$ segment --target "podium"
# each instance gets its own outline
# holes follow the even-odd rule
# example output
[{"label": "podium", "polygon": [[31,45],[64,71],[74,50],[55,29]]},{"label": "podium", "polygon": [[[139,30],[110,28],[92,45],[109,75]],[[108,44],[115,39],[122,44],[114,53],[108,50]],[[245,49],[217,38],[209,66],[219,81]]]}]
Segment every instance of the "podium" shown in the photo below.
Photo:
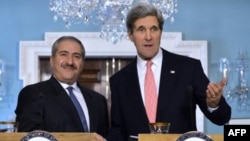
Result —
[{"label": "podium", "polygon": [[[59,133],[49,133],[51,134],[59,141],[95,141],[94,133],[81,133],[77,132],[67,133],[61,133],[57,132]],[[138,141],[175,141],[183,134],[139,134],[138,139]],[[27,135],[29,133],[19,132],[17,133],[0,133],[0,141],[20,141],[23,137]],[[209,135],[213,140],[214,141],[224,141],[224,136],[220,134],[209,134]]]},{"label": "podium", "polygon": [[[51,134],[59,141],[95,141],[94,138],[94,133],[82,133],[76,132],[78,133],[73,132],[69,133],[61,133],[57,132],[59,133],[49,133]],[[20,141],[23,137],[27,135],[29,133],[16,132],[18,133],[0,133],[0,141]]]},{"label": "podium", "polygon": [[[183,134],[139,134],[138,139],[138,141],[175,141]],[[220,134],[210,134],[207,136],[210,136],[213,140],[214,141],[224,141],[224,136]]]}]

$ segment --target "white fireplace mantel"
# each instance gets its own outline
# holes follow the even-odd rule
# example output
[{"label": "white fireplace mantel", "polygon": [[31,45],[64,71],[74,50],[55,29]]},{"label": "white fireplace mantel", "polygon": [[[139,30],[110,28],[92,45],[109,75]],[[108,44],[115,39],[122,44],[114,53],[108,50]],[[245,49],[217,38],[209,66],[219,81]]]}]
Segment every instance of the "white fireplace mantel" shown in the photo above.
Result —
[{"label": "white fireplace mantel", "polygon": [[[51,52],[51,47],[54,41],[60,37],[65,35],[69,35],[74,36],[81,40],[85,48],[86,52],[86,57],[97,57],[95,58],[108,56],[110,57],[135,56],[136,52],[135,48],[133,44],[130,40],[123,40],[115,44],[106,41],[99,38],[99,33],[95,32],[45,32],[45,39],[41,41],[20,41],[19,46],[19,77],[23,82],[23,86],[25,86],[34,83],[39,82],[39,57],[50,56]],[[161,47],[165,48],[166,50],[198,59],[200,59],[205,73],[207,74],[207,41],[188,41],[182,40],[182,32],[164,32],[162,36]],[[198,107],[197,114],[197,118],[196,116],[197,122],[198,130],[203,132],[204,128],[204,117]]]}]

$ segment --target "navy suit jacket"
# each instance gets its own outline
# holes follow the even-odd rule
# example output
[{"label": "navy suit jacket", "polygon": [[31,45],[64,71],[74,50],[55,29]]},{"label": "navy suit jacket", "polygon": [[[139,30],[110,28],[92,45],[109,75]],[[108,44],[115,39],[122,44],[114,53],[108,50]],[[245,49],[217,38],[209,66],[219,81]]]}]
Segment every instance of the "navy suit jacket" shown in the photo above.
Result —
[{"label": "navy suit jacket", "polygon": [[[56,79],[52,76],[49,80],[30,85],[23,88],[19,93],[17,106],[15,111],[16,113],[16,120],[19,124],[18,131],[21,132],[29,132],[35,130],[44,130],[50,132],[84,132],[81,122],[76,109],[73,103],[70,98],[66,92]],[[108,131],[109,121],[108,117],[107,102],[106,98],[100,94],[84,87],[78,85],[85,99],[89,114],[90,124],[90,132],[96,132],[104,136],[105,136]]]},{"label": "navy suit jacket", "polygon": [[[161,122],[170,122],[171,124],[169,133],[183,133],[190,131],[197,130],[195,122],[196,122],[195,115],[196,105],[198,105],[206,117],[214,123],[218,125],[222,125],[228,122],[231,116],[231,109],[223,97],[222,98],[219,104],[219,108],[214,112],[210,113],[206,104],[206,91],[209,81],[202,68],[200,61],[186,56],[179,55],[163,50],[163,57],[158,98],[158,103],[156,121]],[[121,140],[127,140],[130,135],[136,136],[140,133],[149,133],[149,123],[144,106],[139,84],[136,57],[132,62],[110,78],[111,98],[112,102],[111,109],[111,125],[112,127],[109,136],[106,138],[110,141],[115,140],[123,141]]]}]

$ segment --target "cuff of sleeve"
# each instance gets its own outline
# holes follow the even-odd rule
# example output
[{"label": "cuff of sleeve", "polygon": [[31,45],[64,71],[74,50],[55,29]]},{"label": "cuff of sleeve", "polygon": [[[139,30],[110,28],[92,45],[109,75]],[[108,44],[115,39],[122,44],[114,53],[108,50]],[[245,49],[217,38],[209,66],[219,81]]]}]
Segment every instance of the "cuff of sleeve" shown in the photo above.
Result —
[{"label": "cuff of sleeve", "polygon": [[218,106],[214,108],[208,106],[208,111],[211,113],[218,109],[220,107]]}]

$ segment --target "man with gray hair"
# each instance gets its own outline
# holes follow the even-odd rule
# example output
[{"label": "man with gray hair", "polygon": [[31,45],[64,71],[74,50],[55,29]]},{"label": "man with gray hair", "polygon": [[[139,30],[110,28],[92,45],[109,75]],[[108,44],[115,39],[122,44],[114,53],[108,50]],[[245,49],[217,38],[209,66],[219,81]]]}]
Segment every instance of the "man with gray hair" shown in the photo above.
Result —
[{"label": "man with gray hair", "polygon": [[134,44],[137,51],[137,55],[134,60],[110,78],[111,100],[111,130],[107,138],[110,141],[126,141],[132,138],[137,138],[138,134],[143,133],[150,133],[149,123],[162,122],[167,122],[171,123],[169,133],[183,133],[197,130],[195,120],[196,105],[198,105],[206,117],[212,122],[218,125],[223,125],[227,123],[231,116],[231,109],[222,95],[224,86],[227,80],[223,77],[220,83],[213,83],[209,81],[202,68],[200,60],[176,54],[168,51],[160,47],[161,38],[164,21],[161,11],[152,5],[145,3],[138,3],[130,10],[127,16],[126,22],[128,37]]}]

